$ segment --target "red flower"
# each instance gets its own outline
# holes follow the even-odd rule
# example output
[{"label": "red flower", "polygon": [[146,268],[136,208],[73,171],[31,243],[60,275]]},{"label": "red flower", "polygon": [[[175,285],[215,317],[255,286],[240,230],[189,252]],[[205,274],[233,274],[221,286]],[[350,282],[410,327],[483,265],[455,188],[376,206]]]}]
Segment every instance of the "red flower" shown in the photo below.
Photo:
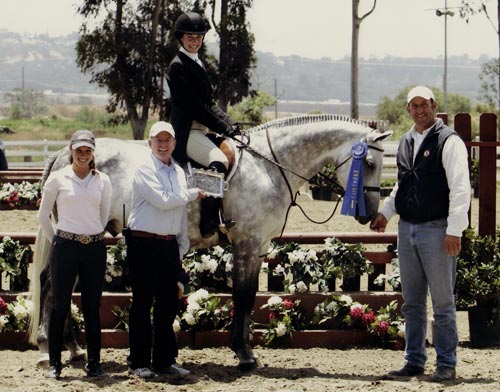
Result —
[{"label": "red flower", "polygon": [[376,327],[376,331],[379,336],[382,336],[386,334],[388,329],[389,325],[387,321],[381,321]]},{"label": "red flower", "polygon": [[375,316],[373,311],[370,311],[363,314],[361,320],[362,318],[362,323],[365,325],[369,325],[375,321]]},{"label": "red flower", "polygon": [[4,298],[0,297],[0,314],[4,314],[5,313],[7,308],[7,303],[2,299]]},{"label": "red flower", "polygon": [[357,319],[359,318],[363,315],[363,311],[361,307],[355,306],[350,309],[350,314],[352,318]]},{"label": "red flower", "polygon": [[273,319],[277,318],[277,314],[274,312],[270,312],[268,317],[270,321]]},{"label": "red flower", "polygon": [[283,301],[283,305],[285,309],[289,310],[293,308],[294,304],[294,301],[290,299],[286,299],[286,297]]}]

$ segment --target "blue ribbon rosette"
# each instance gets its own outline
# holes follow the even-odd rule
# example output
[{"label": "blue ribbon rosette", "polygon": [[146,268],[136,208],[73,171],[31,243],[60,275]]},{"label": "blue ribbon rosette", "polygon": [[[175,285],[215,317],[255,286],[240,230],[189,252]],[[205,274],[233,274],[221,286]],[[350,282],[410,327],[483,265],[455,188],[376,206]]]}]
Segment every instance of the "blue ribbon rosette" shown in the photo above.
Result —
[{"label": "blue ribbon rosette", "polygon": [[341,215],[356,216],[356,209],[359,216],[366,216],[366,210],[364,197],[363,170],[363,161],[368,152],[368,147],[367,143],[361,141],[354,144],[351,150],[352,162],[350,171],[346,187],[343,204],[341,210]]}]

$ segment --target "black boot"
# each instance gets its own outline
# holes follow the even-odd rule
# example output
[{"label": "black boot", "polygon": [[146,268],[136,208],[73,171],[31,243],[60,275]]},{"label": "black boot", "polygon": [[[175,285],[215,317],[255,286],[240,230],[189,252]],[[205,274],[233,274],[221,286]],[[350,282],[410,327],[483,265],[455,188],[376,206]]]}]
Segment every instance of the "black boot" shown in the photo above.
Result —
[{"label": "black boot", "polygon": [[[222,199],[213,197],[207,197],[201,200],[200,230],[202,237],[209,237],[220,229],[225,231],[234,226],[236,222],[230,219],[225,219],[222,209]],[[223,164],[219,162],[212,162],[209,166],[209,168],[221,173],[227,174],[227,170]]]}]

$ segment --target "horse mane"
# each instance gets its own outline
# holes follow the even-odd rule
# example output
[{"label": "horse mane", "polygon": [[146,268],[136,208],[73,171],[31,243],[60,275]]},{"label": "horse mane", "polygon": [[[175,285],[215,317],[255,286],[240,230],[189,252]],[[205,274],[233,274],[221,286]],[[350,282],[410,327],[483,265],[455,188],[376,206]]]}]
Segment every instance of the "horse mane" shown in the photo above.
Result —
[{"label": "horse mane", "polygon": [[247,133],[252,133],[264,130],[271,128],[280,128],[307,124],[316,123],[327,121],[343,121],[364,126],[368,126],[368,121],[357,120],[343,115],[333,114],[316,114],[314,115],[303,115],[299,116],[273,120],[257,126],[251,128],[247,130]]}]

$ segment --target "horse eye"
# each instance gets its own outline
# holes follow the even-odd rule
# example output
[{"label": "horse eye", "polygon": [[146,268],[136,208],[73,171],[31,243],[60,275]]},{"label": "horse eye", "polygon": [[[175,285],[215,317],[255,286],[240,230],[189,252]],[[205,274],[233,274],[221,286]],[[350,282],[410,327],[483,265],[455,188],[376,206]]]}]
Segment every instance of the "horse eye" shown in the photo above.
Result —
[{"label": "horse eye", "polygon": [[367,165],[370,169],[373,169],[375,166],[374,162],[370,160],[367,160],[365,161]]}]

